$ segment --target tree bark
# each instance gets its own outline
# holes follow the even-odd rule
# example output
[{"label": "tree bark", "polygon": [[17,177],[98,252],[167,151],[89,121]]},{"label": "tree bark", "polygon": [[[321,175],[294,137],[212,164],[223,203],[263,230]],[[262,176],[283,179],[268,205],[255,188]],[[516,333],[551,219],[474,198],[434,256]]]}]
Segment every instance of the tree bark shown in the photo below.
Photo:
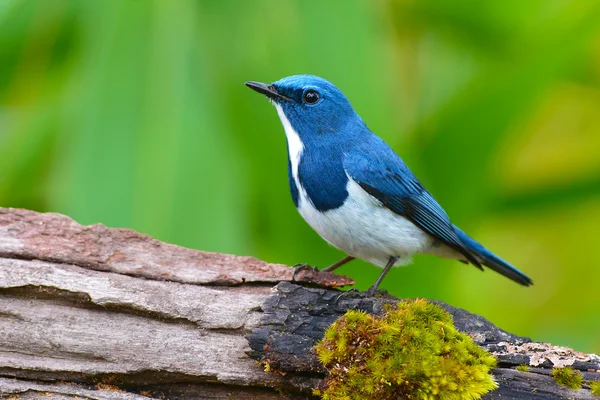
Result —
[{"label": "tree bark", "polygon": [[[127,229],[110,229],[101,225],[83,226],[60,214],[41,214],[25,210],[0,208],[0,396],[31,399],[49,395],[54,399],[142,399],[146,398],[191,399],[303,399],[311,397],[311,389],[321,384],[325,374],[311,349],[327,327],[348,309],[362,309],[372,313],[380,313],[384,304],[399,301],[392,296],[370,297],[363,294],[341,292],[335,288],[354,283],[348,277],[305,269],[293,278],[293,269],[281,264],[270,264],[255,258],[204,252],[167,244]],[[478,344],[497,355],[500,365],[494,372],[501,388],[487,395],[485,399],[594,399],[588,388],[575,391],[557,386],[549,375],[552,366],[569,365],[581,371],[588,380],[600,379],[600,357],[529,340],[503,331],[479,316],[439,303],[453,315],[457,327],[472,336]],[[530,373],[518,372],[514,367],[521,364],[531,364]],[[274,369],[267,373],[263,363],[267,363]]]}]

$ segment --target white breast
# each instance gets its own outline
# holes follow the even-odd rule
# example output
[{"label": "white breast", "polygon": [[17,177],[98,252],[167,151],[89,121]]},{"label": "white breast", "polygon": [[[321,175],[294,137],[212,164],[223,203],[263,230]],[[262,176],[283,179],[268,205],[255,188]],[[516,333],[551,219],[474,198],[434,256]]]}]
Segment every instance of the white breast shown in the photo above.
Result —
[{"label": "white breast", "polygon": [[273,102],[284,128],[287,139],[292,177],[298,189],[298,209],[300,213],[307,222],[319,235],[332,245],[348,254],[382,267],[386,265],[391,256],[401,257],[395,265],[402,265],[410,262],[412,254],[427,252],[433,246],[433,239],[410,221],[382,206],[380,202],[366,192],[355,182],[350,177],[347,185],[348,197],[342,206],[336,209],[321,212],[316,209],[298,179],[298,168],[304,147],[299,135],[293,128],[279,104]]},{"label": "white breast", "polygon": [[326,240],[334,246],[348,254],[382,267],[386,265],[391,256],[401,257],[395,265],[403,265],[409,263],[413,254],[427,252],[432,247],[433,239],[407,219],[391,211],[385,207],[376,199],[367,193],[353,180],[349,179],[347,186],[349,195],[342,207],[321,213],[309,204],[303,203],[299,209],[300,213],[311,226]]}]

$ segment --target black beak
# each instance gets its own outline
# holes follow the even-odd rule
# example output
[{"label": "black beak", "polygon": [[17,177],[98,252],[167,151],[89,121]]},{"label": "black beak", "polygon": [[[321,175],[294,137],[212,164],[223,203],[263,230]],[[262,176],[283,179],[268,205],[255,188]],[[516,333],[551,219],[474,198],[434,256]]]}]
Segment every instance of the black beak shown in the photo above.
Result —
[{"label": "black beak", "polygon": [[278,93],[277,89],[273,86],[258,82],[249,81],[245,83],[246,86],[257,92],[265,95],[270,98],[275,99],[280,99],[285,101],[289,101],[289,98]]}]

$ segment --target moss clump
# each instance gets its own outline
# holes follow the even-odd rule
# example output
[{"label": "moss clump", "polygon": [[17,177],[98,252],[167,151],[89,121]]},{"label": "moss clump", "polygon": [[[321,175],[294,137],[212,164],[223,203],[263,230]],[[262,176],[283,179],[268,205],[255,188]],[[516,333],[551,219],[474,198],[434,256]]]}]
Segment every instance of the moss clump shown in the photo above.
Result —
[{"label": "moss clump", "polygon": [[529,372],[529,368],[526,364],[522,364],[516,367],[517,372],[518,371],[523,372]]},{"label": "moss clump", "polygon": [[583,381],[583,377],[580,372],[569,367],[563,367],[559,368],[553,368],[551,372],[551,376],[553,377],[555,382],[559,385],[567,387],[571,389],[581,389]]},{"label": "moss clump", "polygon": [[589,383],[591,392],[595,396],[600,396],[600,380],[596,381],[593,381]]},{"label": "moss clump", "polygon": [[495,358],[475,344],[469,336],[460,332],[454,327],[452,317],[440,307],[422,300],[411,300],[387,307],[385,316],[376,317],[357,310],[349,311],[328,328],[323,339],[316,348],[319,359],[329,371],[325,390],[314,392],[321,395],[324,400],[353,399],[367,400],[404,399],[442,399],[447,400],[478,399],[484,394],[498,387],[490,373],[496,364]]}]

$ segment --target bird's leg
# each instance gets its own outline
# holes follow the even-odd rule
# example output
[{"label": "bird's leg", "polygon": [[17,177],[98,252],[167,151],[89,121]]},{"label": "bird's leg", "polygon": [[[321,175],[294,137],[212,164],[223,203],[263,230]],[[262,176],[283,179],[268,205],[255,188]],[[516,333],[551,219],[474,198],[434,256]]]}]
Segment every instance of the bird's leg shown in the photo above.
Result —
[{"label": "bird's leg", "polygon": [[384,278],[399,258],[400,257],[390,257],[385,267],[373,286],[370,287],[367,292],[368,294],[373,295],[378,291],[378,288]]},{"label": "bird's leg", "polygon": [[356,258],[352,256],[348,256],[344,258],[326,268],[321,271],[325,271],[329,272],[333,271],[339,267],[355,259]]}]

